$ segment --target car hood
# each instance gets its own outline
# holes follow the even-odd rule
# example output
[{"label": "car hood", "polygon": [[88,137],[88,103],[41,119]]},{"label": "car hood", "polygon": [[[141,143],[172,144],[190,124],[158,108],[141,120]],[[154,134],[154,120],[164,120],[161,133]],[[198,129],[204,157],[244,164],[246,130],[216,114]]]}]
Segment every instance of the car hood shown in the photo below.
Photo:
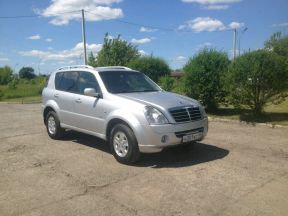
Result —
[{"label": "car hood", "polygon": [[168,109],[173,107],[186,106],[198,106],[198,102],[196,100],[180,95],[173,93],[163,91],[160,91],[156,92],[146,92],[128,93],[118,94],[118,96],[137,102],[139,102],[145,105],[151,105],[157,107],[161,109]]}]

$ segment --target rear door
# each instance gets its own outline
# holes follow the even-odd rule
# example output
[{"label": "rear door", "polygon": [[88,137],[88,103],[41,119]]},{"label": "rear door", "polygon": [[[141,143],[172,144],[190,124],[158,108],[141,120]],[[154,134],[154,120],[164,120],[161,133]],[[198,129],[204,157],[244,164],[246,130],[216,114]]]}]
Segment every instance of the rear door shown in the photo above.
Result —
[{"label": "rear door", "polygon": [[75,71],[70,71],[68,72],[60,72],[56,74],[55,81],[55,86],[56,90],[54,96],[54,97],[57,102],[60,109],[60,122],[71,126],[74,126],[75,113],[75,99],[77,95],[78,91],[77,80],[78,82],[79,73]]}]

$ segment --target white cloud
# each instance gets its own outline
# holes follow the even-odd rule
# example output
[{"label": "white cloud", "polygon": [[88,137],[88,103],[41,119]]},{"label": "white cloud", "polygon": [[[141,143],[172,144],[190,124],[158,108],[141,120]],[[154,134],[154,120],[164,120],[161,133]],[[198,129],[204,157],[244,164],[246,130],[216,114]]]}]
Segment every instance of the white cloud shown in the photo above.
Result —
[{"label": "white cloud", "polygon": [[137,44],[141,44],[150,43],[152,40],[150,38],[146,38],[138,39],[133,38],[131,41],[131,43]]},{"label": "white cloud", "polygon": [[[44,61],[54,60],[59,61],[63,61],[79,59],[83,53],[83,43],[81,42],[77,44],[72,48],[73,49],[58,51],[47,51],[35,50],[25,51],[21,51],[18,53],[22,56],[33,57],[37,57]],[[86,44],[87,52],[87,53],[92,52],[95,54],[99,52],[102,48],[102,44]]]},{"label": "white cloud", "polygon": [[46,40],[45,38],[46,42],[52,42],[54,40],[50,38],[46,38]]},{"label": "white cloud", "polygon": [[38,34],[37,34],[35,35],[34,35],[27,37],[27,39],[34,40],[40,40],[41,38],[42,37]]},{"label": "white cloud", "polygon": [[243,0],[182,0],[182,2],[187,3],[195,3],[199,4],[203,6],[202,8],[208,10],[224,10],[229,8],[231,4],[238,3],[242,1]]},{"label": "white cloud", "polygon": [[53,17],[50,23],[56,25],[67,25],[70,21],[75,20],[81,20],[81,8],[88,12],[85,13],[85,19],[88,21],[94,21],[114,19],[123,17],[123,13],[122,9],[118,8],[112,8],[110,7],[112,4],[121,2],[123,0],[52,0],[50,5],[46,9],[42,10],[38,10],[38,13],[45,17]]},{"label": "white cloud", "polygon": [[142,56],[146,56],[148,54],[143,50],[139,50],[140,55]]},{"label": "white cloud", "polygon": [[183,62],[184,60],[184,63],[187,59],[187,57],[181,56],[182,55],[178,56],[174,59],[179,62]]},{"label": "white cloud", "polygon": [[216,31],[220,31],[225,29],[225,27],[223,23],[219,20],[210,18],[211,17],[198,17],[192,20],[186,21],[184,25],[181,25],[177,28],[180,30],[192,30],[196,32],[209,31],[209,32]]},{"label": "white cloud", "polygon": [[209,10],[224,10],[229,8],[229,5],[208,5],[204,7],[204,9]]},{"label": "white cloud", "polygon": [[232,29],[236,29],[240,28],[244,26],[244,23],[235,22],[231,22],[228,26],[225,26],[223,22],[219,20],[210,18],[211,17],[198,17],[194,19],[186,21],[184,24],[179,26],[178,29],[179,30],[192,30],[196,32],[201,32],[206,31],[211,32],[216,31],[220,31]]},{"label": "white cloud", "polygon": [[4,61],[10,61],[10,59],[5,57],[0,57],[0,61],[6,62]]},{"label": "white cloud", "polygon": [[288,27],[288,22],[284,22],[286,23],[273,24],[272,27]]},{"label": "white cloud", "polygon": [[140,32],[155,32],[159,30],[157,29],[144,27],[141,27],[140,30]]},{"label": "white cloud", "polygon": [[229,25],[229,28],[232,29],[236,29],[240,28],[244,26],[244,23],[235,22],[231,22]]}]

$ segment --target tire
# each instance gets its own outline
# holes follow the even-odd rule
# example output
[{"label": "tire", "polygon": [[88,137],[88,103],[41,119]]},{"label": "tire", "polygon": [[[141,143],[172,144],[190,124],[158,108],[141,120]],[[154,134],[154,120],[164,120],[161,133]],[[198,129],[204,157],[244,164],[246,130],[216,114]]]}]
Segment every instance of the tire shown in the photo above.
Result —
[{"label": "tire", "polygon": [[49,111],[46,116],[45,120],[47,132],[49,136],[53,139],[59,139],[63,137],[64,133],[64,129],[62,128],[61,128],[59,119],[57,115],[54,111]]},{"label": "tire", "polygon": [[123,124],[116,124],[111,131],[109,139],[109,144],[113,155],[118,162],[125,164],[131,164],[135,162],[139,159],[140,155],[138,144],[137,140],[132,130],[127,126]]}]

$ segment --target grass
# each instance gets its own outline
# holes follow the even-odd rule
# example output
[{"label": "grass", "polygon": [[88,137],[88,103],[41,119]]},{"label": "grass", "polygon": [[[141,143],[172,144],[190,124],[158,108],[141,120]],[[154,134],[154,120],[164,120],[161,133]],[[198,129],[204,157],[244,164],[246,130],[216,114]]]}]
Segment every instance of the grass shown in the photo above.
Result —
[{"label": "grass", "polygon": [[27,97],[17,98],[5,99],[4,102],[11,103],[19,103],[23,104],[36,103],[41,103],[42,98],[40,97],[42,96],[33,96],[31,97]]},{"label": "grass", "polygon": [[237,109],[233,107],[221,107],[216,111],[212,113],[209,113],[209,116],[213,117],[224,118],[228,119],[237,120],[253,123],[268,123],[273,124],[284,125],[288,126],[288,99],[285,100],[285,101],[278,105],[270,104],[264,109],[264,113],[260,116],[257,116],[253,115],[252,111],[248,109]]},{"label": "grass", "polygon": [[18,102],[19,98],[25,98],[36,97],[41,95],[42,87],[40,84],[22,83],[20,84],[18,84],[16,88],[10,88],[6,85],[0,85],[0,91],[2,95],[2,96],[0,99],[0,101],[13,101],[13,100],[15,97]]}]

